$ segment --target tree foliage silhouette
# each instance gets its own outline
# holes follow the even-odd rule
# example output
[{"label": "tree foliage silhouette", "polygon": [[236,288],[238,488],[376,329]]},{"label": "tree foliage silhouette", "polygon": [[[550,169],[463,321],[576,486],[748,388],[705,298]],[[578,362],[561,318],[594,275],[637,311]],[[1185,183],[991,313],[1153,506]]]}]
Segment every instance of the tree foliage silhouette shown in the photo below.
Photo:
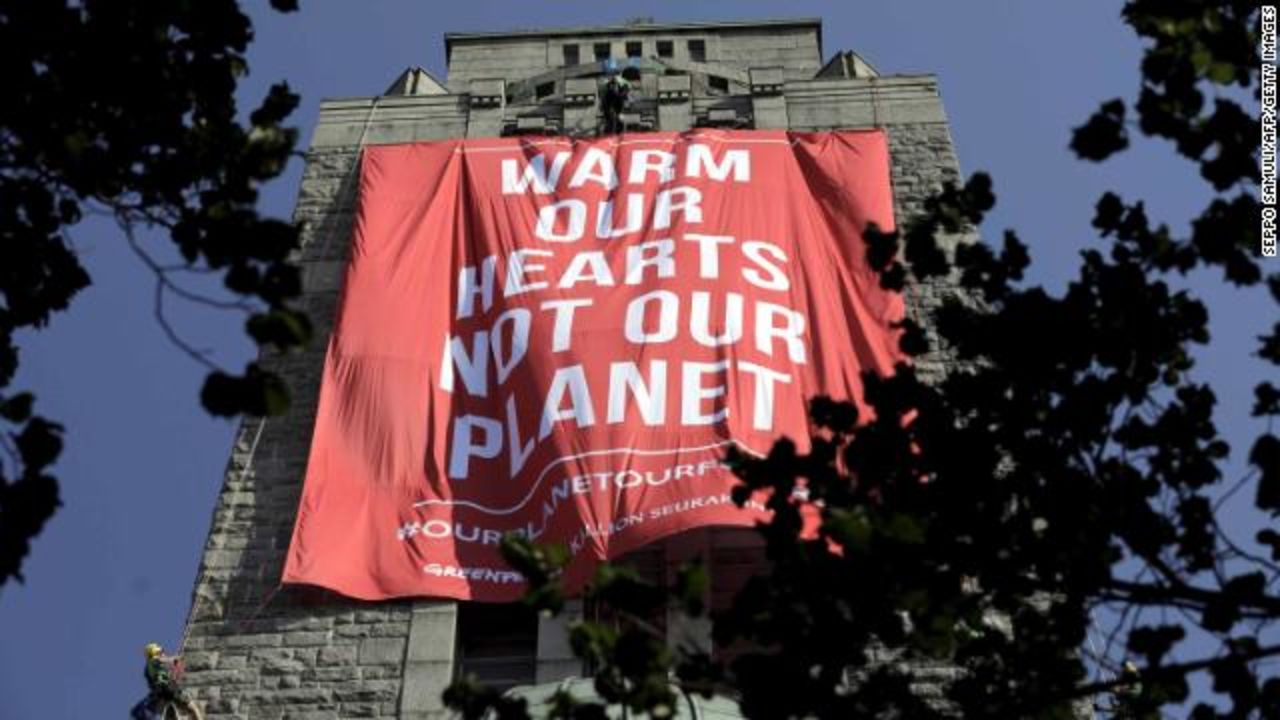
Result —
[{"label": "tree foliage silhouette", "polygon": [[[1264,286],[1280,303],[1280,275],[1258,258],[1258,122],[1237,99],[1260,93],[1256,3],[1197,0],[1130,0],[1122,17],[1146,41],[1137,101],[1110,100],[1074,133],[1070,147],[1083,159],[1100,162],[1125,149],[1133,132],[1168,140],[1216,192],[1184,236],[1148,218],[1141,201],[1110,192],[1099,199],[1093,223],[1104,241],[1083,253],[1076,276],[1059,295],[1022,282],[1030,254],[1012,231],[998,244],[963,244],[948,254],[935,239],[975,228],[995,201],[990,180],[981,174],[938,195],[901,234],[867,231],[868,254],[887,288],[950,277],[962,291],[923,324],[904,323],[902,348],[913,356],[944,346],[958,361],[945,379],[929,385],[906,363],[891,378],[866,377],[866,399],[875,417],[859,418],[854,407],[819,398],[811,403],[812,451],[802,454],[785,438],[764,458],[730,456],[741,482],[736,498],[767,491],[774,520],[760,528],[772,569],[749,583],[729,611],[714,618],[717,643],[740,642],[750,648],[727,665],[692,648],[668,649],[644,623],[579,623],[570,630],[573,648],[595,668],[595,687],[602,700],[663,718],[677,707],[668,676],[689,691],[733,691],[750,717],[1072,718],[1090,701],[1114,717],[1155,718],[1189,696],[1189,676],[1206,672],[1216,697],[1189,710],[1192,719],[1280,717],[1280,629],[1280,534],[1269,528],[1243,539],[1220,516],[1224,497],[1247,488],[1262,518],[1280,514],[1280,442],[1270,424],[1280,410],[1280,389],[1258,381],[1253,412],[1264,429],[1245,450],[1251,468],[1243,478],[1223,477],[1229,447],[1213,421],[1214,390],[1194,378],[1193,348],[1209,344],[1209,311],[1178,276],[1205,270],[1235,286]],[[605,568],[587,592],[608,600],[622,616],[640,618],[667,602],[701,614],[699,569],[693,566],[673,593],[664,597],[625,569]],[[558,575],[565,553],[510,537],[504,555],[531,580],[530,605],[554,613],[563,602]],[[466,716],[524,717],[525,704],[464,679],[447,691],[445,700]],[[1280,322],[1255,345],[1213,349],[1280,365]],[[917,668],[941,664],[960,669],[936,699],[918,693]],[[560,717],[604,718],[605,706],[559,693],[551,708]],[[805,538],[793,490],[802,485],[821,513],[819,537]],[[1113,618],[1109,643],[1091,650],[1087,638],[1094,616]]]},{"label": "tree foliage silhouette", "polygon": [[[6,101],[0,104],[0,423],[6,425],[0,467],[0,584],[18,578],[30,542],[58,506],[58,484],[50,469],[63,447],[63,427],[37,413],[33,393],[10,390],[20,360],[13,334],[24,328],[42,328],[92,281],[70,241],[68,231],[89,213],[110,217],[156,277],[156,315],[171,337],[211,369],[200,397],[207,410],[219,415],[277,413],[288,401],[282,379],[252,363],[239,374],[224,371],[185,345],[163,315],[162,299],[168,294],[245,311],[247,332],[259,345],[285,349],[301,345],[311,334],[307,317],[289,304],[300,292],[299,269],[288,260],[298,238],[291,223],[261,216],[255,208],[259,185],[281,174],[294,148],[297,131],[282,124],[298,102],[286,84],[276,84],[242,124],[233,93],[248,69],[244,54],[253,31],[234,0],[187,2],[50,1],[2,0],[0,4],[0,74],[5,80]],[[218,273],[236,301],[207,300],[183,287],[180,275],[192,271]],[[169,267],[149,256],[136,231],[160,230],[170,238],[184,262]],[[272,0],[278,10],[296,9],[295,1]]]}]

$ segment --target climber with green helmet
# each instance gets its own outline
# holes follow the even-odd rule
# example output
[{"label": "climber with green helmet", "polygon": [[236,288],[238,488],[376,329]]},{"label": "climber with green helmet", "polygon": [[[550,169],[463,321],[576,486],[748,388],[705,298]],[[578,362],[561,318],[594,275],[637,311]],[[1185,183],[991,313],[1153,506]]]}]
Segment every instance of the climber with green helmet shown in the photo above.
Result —
[{"label": "climber with green helmet", "polygon": [[152,642],[145,645],[143,649],[146,660],[144,675],[149,691],[148,696],[134,707],[131,712],[134,720],[148,720],[154,717],[164,717],[165,706],[171,706],[183,715],[202,720],[202,715],[194,703],[183,692],[177,677],[180,667],[180,658],[165,655],[162,647],[157,643]]}]

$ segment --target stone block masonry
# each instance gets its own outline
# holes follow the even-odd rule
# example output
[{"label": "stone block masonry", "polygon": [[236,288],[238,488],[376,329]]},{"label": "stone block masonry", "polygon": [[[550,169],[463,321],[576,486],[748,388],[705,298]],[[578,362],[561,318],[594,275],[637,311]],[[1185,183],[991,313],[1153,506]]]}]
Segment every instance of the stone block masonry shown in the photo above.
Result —
[{"label": "stone block masonry", "polygon": [[[306,720],[356,718],[425,720],[446,715],[439,698],[455,671],[456,606],[453,602],[425,601],[359,602],[314,588],[278,587],[305,471],[327,336],[331,328],[350,239],[360,145],[468,136],[470,107],[464,95],[440,96],[344,100],[324,103],[307,159],[294,217],[302,229],[303,305],[310,313],[318,336],[309,349],[284,356],[264,356],[261,361],[288,379],[294,399],[289,414],[275,419],[245,419],[235,439],[220,498],[214,511],[185,634],[186,682],[209,720]],[[783,113],[792,129],[814,130],[884,126],[889,132],[896,215],[901,226],[920,211],[926,197],[961,177],[934,79],[922,76],[903,79],[883,78],[875,88],[863,80],[786,81],[773,113]],[[909,311],[918,316],[955,291],[950,283],[939,282],[908,290]],[[540,682],[576,668],[560,642],[539,638],[549,655],[539,666]],[[940,377],[952,359],[940,349],[916,363],[926,377]],[[920,674],[922,684],[947,675],[932,671]],[[547,632],[560,630],[559,624],[547,622]]]},{"label": "stone block masonry", "polygon": [[[325,347],[321,339],[305,351],[283,357],[267,356],[261,360],[288,379],[295,400],[289,413],[281,418],[245,420],[237,434],[219,502],[214,512],[185,637],[186,683],[210,720],[224,718],[285,720],[311,718],[424,718],[442,715],[439,678],[452,678],[451,645],[443,659],[422,648],[423,640],[438,647],[441,633],[453,638],[453,603],[427,601],[359,602],[314,588],[278,587],[304,475]],[[304,303],[322,340],[331,328],[347,252],[355,193],[357,146],[317,147],[309,153],[294,217],[303,230]],[[406,686],[435,688],[428,698],[401,695]],[[406,676],[424,681],[405,684]]]}]

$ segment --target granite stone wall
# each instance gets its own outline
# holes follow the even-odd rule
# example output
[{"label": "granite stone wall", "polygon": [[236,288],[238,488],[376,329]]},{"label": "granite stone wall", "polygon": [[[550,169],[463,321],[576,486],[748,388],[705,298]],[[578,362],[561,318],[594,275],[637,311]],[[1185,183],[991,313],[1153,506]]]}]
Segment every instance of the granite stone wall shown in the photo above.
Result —
[{"label": "granite stone wall", "polygon": [[[294,216],[302,228],[303,246],[298,258],[305,269],[305,304],[317,329],[317,341],[306,351],[262,360],[289,380],[295,400],[287,416],[245,420],[236,437],[199,572],[184,641],[186,683],[211,720],[335,720],[339,718],[430,718],[444,715],[438,696],[454,672],[455,603],[431,601],[357,602],[317,589],[278,586],[303,480],[326,342],[340,289],[351,227],[359,146],[366,144],[466,136],[469,105],[465,94],[429,97],[342,100],[324,103],[310,149]],[[920,211],[924,199],[960,174],[934,78],[920,77],[787,82],[779,100],[770,98],[771,124],[806,130],[883,126],[889,131],[897,218],[900,225]],[[954,290],[941,282],[908,290],[909,308],[918,315]],[[538,648],[549,648],[546,667],[551,674],[569,672],[575,665],[563,656],[564,643],[541,637]],[[943,350],[918,362],[925,375],[940,376],[949,361]],[[949,668],[920,668],[921,682],[927,685],[955,672]],[[539,681],[554,680],[539,663]],[[563,630],[562,623],[543,623],[544,628]]]},{"label": "granite stone wall", "polygon": [[461,34],[452,36],[449,60],[449,86],[463,93],[471,80],[490,78],[519,79],[543,74],[564,66],[563,46],[567,44],[578,45],[580,64],[593,63],[595,44],[609,44],[611,58],[625,60],[627,42],[641,42],[643,57],[657,57],[657,41],[671,41],[672,56],[661,58],[680,68],[695,60],[689,55],[688,40],[703,40],[707,57],[701,62],[713,70],[733,73],[751,65],[783,68],[789,78],[809,78],[819,69],[821,58],[819,34],[813,23],[802,22],[728,27],[694,23],[676,26],[655,26],[639,25],[596,28],[589,34],[523,34],[501,37]]},{"label": "granite stone wall", "polygon": [[[288,379],[295,400],[285,417],[245,420],[236,437],[219,502],[215,510],[185,634],[186,683],[210,719],[333,720],[340,718],[426,718],[441,714],[440,692],[452,676],[454,603],[425,601],[359,602],[317,589],[279,586],[304,475],[325,348],[339,294],[352,221],[358,146],[314,144],[309,152],[294,217],[302,228],[305,305],[317,329],[317,339],[308,350],[284,356],[265,356],[262,361]],[[454,128],[444,121],[425,137],[447,137]],[[403,130],[392,123],[362,134],[375,136]],[[369,113],[351,122],[362,132]],[[316,134],[322,141],[329,129],[320,127]]]}]

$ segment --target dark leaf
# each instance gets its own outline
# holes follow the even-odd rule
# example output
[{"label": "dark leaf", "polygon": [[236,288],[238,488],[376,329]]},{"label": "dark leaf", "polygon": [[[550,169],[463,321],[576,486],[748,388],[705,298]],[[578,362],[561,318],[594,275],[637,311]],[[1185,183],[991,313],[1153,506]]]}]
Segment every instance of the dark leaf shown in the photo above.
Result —
[{"label": "dark leaf", "polygon": [[62,450],[62,426],[38,417],[34,417],[27,421],[26,426],[15,438],[15,444],[21,456],[28,474],[35,474],[55,461]]},{"label": "dark leaf", "polygon": [[1264,382],[1255,386],[1255,403],[1252,410],[1252,415],[1256,417],[1275,415],[1280,415],[1280,390],[1270,383]]},{"label": "dark leaf", "polygon": [[1257,486],[1256,505],[1259,509],[1270,511],[1273,515],[1280,514],[1280,440],[1274,435],[1263,435],[1257,439],[1250,454],[1249,462],[1258,468],[1260,474]]},{"label": "dark leaf", "polygon": [[18,423],[26,421],[31,415],[33,407],[34,397],[31,393],[23,392],[0,401],[0,416],[11,422]]},{"label": "dark leaf", "polygon": [[1129,140],[1124,124],[1125,120],[1125,105],[1121,99],[1114,99],[1102,105],[1086,124],[1075,129],[1070,148],[1081,158],[1094,161],[1100,161],[1127,147]]}]

